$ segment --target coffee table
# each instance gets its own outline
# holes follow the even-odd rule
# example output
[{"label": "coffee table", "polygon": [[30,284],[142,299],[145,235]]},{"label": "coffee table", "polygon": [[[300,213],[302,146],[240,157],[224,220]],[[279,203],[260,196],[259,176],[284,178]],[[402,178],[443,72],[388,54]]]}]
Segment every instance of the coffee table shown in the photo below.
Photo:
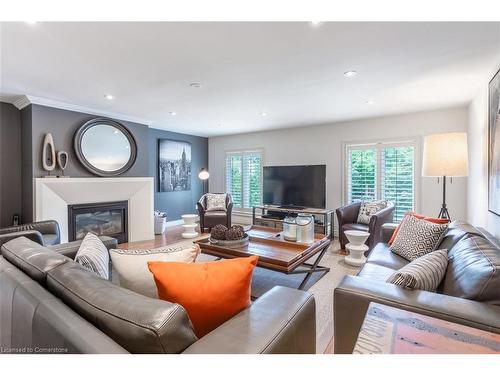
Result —
[{"label": "coffee table", "polygon": [[[330,244],[330,240],[328,236],[320,235],[315,235],[315,241],[311,244],[302,244],[286,241],[283,237],[282,232],[278,229],[259,226],[253,226],[245,232],[249,235],[249,241],[247,245],[235,248],[211,243],[208,237],[194,242],[200,246],[202,252],[219,258],[227,259],[257,255],[259,258],[257,266],[286,274],[306,274],[303,280],[297,289],[302,290],[314,272],[322,272],[321,278],[331,269],[318,265],[324,255]],[[312,264],[307,261],[316,255],[318,255]]]}]

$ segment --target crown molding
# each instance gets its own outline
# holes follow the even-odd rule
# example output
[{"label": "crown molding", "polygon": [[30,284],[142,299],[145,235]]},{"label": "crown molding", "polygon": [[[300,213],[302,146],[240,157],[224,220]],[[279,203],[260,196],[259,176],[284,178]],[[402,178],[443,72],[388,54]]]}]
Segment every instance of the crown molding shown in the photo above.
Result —
[{"label": "crown molding", "polygon": [[151,125],[152,121],[142,118],[124,115],[122,114],[109,111],[105,111],[93,108],[73,104],[56,100],[40,97],[29,95],[23,95],[10,102],[20,110],[31,104],[33,104],[71,111],[112,118],[118,120],[127,121],[141,124],[149,127]]},{"label": "crown molding", "polygon": [[13,105],[20,110],[21,110],[31,104],[29,98],[25,95],[19,97],[12,102]]}]

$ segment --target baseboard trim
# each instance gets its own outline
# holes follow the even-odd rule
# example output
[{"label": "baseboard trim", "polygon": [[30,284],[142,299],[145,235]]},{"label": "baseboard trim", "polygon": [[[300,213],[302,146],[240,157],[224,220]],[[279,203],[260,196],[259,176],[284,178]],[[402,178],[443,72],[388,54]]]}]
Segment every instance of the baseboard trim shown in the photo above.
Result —
[{"label": "baseboard trim", "polygon": [[185,222],[181,219],[177,220],[169,221],[166,222],[166,226],[167,228],[170,227],[182,225]]}]

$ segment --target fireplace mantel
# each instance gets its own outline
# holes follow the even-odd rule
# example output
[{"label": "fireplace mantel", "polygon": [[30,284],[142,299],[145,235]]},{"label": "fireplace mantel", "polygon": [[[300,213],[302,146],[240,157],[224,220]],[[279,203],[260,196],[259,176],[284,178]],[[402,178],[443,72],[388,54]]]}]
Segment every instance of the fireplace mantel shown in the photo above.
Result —
[{"label": "fireplace mantel", "polygon": [[61,242],[68,242],[68,205],[88,203],[93,203],[128,200],[128,207],[129,241],[140,241],[154,239],[154,220],[153,216],[154,206],[154,184],[153,177],[118,177],[114,178],[35,178],[34,205],[35,217],[37,221],[53,219],[58,221],[61,229]]}]

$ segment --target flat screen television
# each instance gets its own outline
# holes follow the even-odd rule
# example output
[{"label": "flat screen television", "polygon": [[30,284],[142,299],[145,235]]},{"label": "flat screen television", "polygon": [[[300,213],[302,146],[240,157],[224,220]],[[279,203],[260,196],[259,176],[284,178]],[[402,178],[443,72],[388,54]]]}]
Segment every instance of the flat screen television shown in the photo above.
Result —
[{"label": "flat screen television", "polygon": [[263,204],[296,207],[325,208],[326,194],[326,165],[306,165],[302,166],[267,166],[263,168]]}]

